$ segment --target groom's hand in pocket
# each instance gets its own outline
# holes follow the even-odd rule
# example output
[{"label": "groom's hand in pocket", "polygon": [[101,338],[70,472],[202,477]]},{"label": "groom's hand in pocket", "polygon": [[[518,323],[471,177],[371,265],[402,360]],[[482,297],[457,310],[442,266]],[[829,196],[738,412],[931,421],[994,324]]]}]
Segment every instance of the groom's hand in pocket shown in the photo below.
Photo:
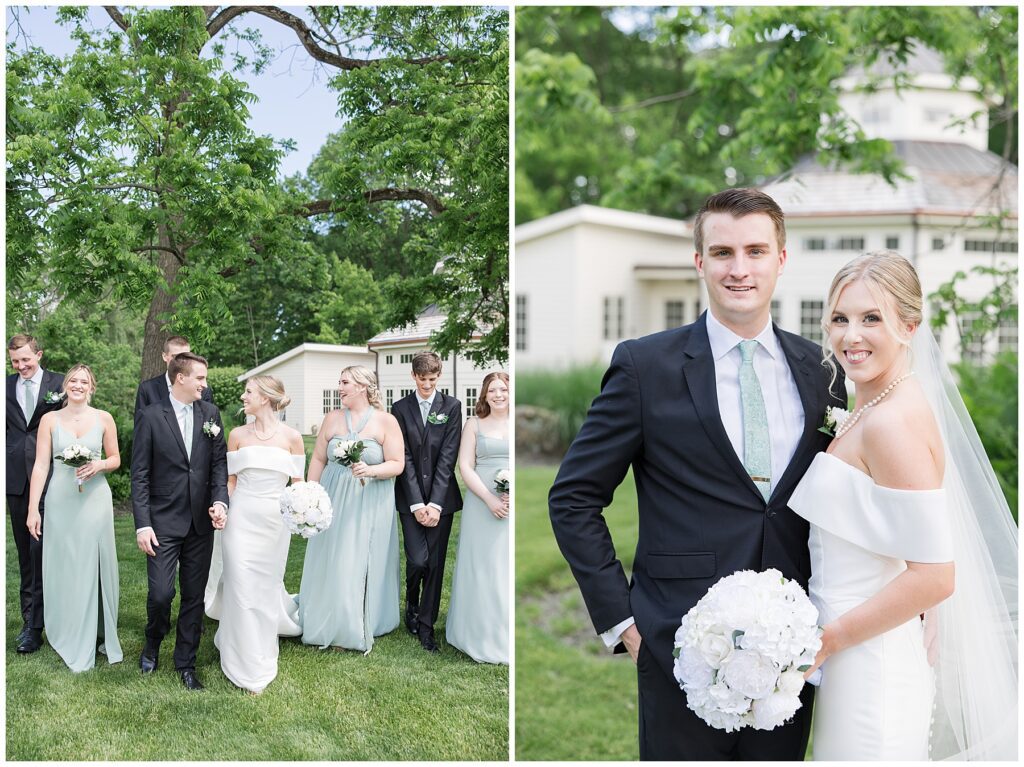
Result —
[{"label": "groom's hand in pocket", "polygon": [[625,646],[628,653],[636,665],[639,651],[642,643],[642,638],[634,623],[624,630],[620,638]]},{"label": "groom's hand in pocket", "polygon": [[137,544],[140,549],[149,556],[155,556],[155,552],[154,547],[160,546],[153,530],[150,528],[141,530],[137,534]]}]

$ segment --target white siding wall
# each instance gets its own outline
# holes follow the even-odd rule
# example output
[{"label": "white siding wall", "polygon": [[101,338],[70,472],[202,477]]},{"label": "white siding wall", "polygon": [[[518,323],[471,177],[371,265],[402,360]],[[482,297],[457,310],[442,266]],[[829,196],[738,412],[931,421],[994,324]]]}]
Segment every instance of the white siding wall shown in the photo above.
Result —
[{"label": "white siding wall", "polygon": [[323,390],[336,391],[341,370],[349,366],[361,365],[373,370],[375,366],[375,356],[372,352],[360,353],[307,352],[303,355],[305,383],[304,389],[307,399],[304,410],[305,428],[299,430],[309,435],[315,425],[318,429],[324,417],[323,406]]},{"label": "white siding wall", "polygon": [[[574,229],[564,229],[550,235],[541,237],[517,246],[515,258],[516,272],[516,294],[526,296],[526,350],[515,350],[517,364],[522,366],[557,367],[565,357],[565,347],[579,348],[581,340],[577,335],[582,320],[578,315],[592,300],[577,286],[576,265],[582,263],[581,250]],[[594,353],[589,349],[580,349],[579,353]]]}]

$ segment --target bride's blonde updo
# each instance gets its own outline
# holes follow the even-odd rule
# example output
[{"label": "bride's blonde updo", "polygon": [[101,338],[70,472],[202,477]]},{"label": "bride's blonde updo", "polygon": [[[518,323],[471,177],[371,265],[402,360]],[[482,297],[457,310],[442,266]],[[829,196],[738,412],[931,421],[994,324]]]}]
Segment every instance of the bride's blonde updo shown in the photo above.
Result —
[{"label": "bride's blonde updo", "polygon": [[380,410],[384,410],[375,374],[365,366],[356,365],[347,367],[341,371],[341,376],[348,374],[355,383],[366,388],[366,393],[369,404],[376,409]]},{"label": "bride's blonde updo", "polygon": [[268,375],[258,375],[246,380],[252,384],[260,393],[268,399],[271,409],[275,412],[279,412],[283,410],[290,404],[292,400],[285,392],[283,384],[278,378]]},{"label": "bride's blonde updo", "polygon": [[833,384],[838,373],[833,351],[829,339],[832,318],[841,293],[845,287],[854,282],[862,280],[874,298],[879,302],[883,323],[888,332],[910,353],[911,338],[903,329],[908,325],[919,326],[923,321],[923,296],[918,274],[908,259],[894,250],[880,250],[863,254],[849,262],[838,271],[833,280],[828,295],[828,303],[821,322],[823,333],[823,363],[831,369]]}]

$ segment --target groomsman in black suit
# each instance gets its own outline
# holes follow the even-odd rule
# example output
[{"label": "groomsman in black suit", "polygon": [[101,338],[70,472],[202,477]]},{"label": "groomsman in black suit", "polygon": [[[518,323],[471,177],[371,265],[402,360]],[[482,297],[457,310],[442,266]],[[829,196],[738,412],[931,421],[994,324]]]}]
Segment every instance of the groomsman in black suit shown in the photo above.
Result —
[{"label": "groomsman in black suit", "polygon": [[[686,697],[673,676],[673,640],[682,616],[720,579],[738,570],[777,569],[806,588],[810,573],[807,523],[787,507],[789,497],[817,453],[826,449],[831,438],[819,432],[827,407],[846,405],[842,373],[832,386],[818,345],[777,327],[770,318],[770,298],[786,263],[784,215],[773,199],[756,189],[731,189],[709,197],[694,220],[695,267],[707,287],[709,309],[692,324],[621,343],[615,350],[599,394],[561,465],[548,499],[554,535],[578,582],[595,629],[609,648],[630,653],[638,674],[639,753],[641,760],[800,760],[804,757],[810,729],[813,687],[803,688],[803,705],[789,723],[770,731],[713,729],[687,708]],[[631,467],[637,489],[639,536],[630,579],[626,578],[602,512]]]},{"label": "groomsman in black suit", "polygon": [[[43,353],[34,337],[19,333],[10,339],[8,345],[9,357],[16,372],[7,377],[6,432],[6,484],[7,502],[20,566],[20,603],[23,627],[16,640],[18,653],[33,653],[42,646],[42,631],[44,626],[42,576],[42,536],[37,541],[27,531],[28,499],[31,473],[35,460],[37,432],[41,417],[47,412],[60,406],[64,376],[41,369],[40,363]],[[44,511],[41,499],[40,512]]]},{"label": "groomsman in black suit", "polygon": [[201,399],[207,376],[207,360],[187,352],[176,355],[168,365],[173,386],[166,400],[146,406],[138,416],[135,428],[132,462],[132,502],[139,548],[147,554],[148,590],[145,644],[139,660],[143,674],[157,671],[160,644],[170,628],[170,611],[175,592],[175,575],[179,575],[181,597],[173,662],[187,689],[198,690],[203,687],[195,673],[195,660],[200,639],[206,587],[213,547],[213,530],[224,528],[228,503],[226,449],[219,409]]},{"label": "groomsman in black suit", "polygon": [[[171,380],[169,372],[142,381],[138,387],[135,408],[135,417],[136,423],[142,410],[149,405],[158,402],[167,402],[171,386]],[[165,363],[169,366],[172,359],[178,354],[191,351],[189,341],[181,336],[171,336],[164,342],[162,356]],[[211,389],[207,386],[203,389],[202,400],[209,403],[213,403]]]},{"label": "groomsman in black suit", "polygon": [[428,351],[416,354],[412,361],[412,377],[416,384],[415,392],[393,403],[392,413],[399,422],[405,445],[405,470],[396,479],[396,501],[403,530],[404,547],[407,560],[405,622],[407,629],[418,637],[423,649],[433,653],[438,652],[433,629],[439,610],[447,549],[455,511],[462,509],[462,497],[454,474],[461,436],[462,410],[460,401],[437,390],[442,368],[438,354]]}]

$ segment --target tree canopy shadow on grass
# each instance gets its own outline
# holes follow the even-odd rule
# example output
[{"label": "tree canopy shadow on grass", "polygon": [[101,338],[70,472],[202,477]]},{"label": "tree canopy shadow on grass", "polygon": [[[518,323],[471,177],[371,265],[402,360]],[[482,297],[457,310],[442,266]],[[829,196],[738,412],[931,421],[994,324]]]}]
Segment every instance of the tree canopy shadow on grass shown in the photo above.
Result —
[{"label": "tree canopy shadow on grass", "polygon": [[[95,669],[73,675],[49,645],[31,656],[17,656],[12,639],[20,629],[18,558],[9,531],[7,537],[6,759],[20,761],[51,760],[300,760],[304,761],[353,760],[506,760],[508,756],[508,667],[478,663],[443,642],[443,629],[456,550],[459,520],[457,515],[447,562],[444,596],[437,625],[442,654],[429,656],[403,627],[376,640],[371,654],[322,650],[282,638],[278,676],[260,696],[252,696],[233,686],[222,674],[213,638],[218,623],[206,618],[196,669],[207,690],[197,693],[186,691],[172,667],[173,629],[161,648],[160,671],[143,678],[137,666],[145,626],[146,568],[144,555],[136,548],[132,516],[117,515],[115,525],[121,587],[118,632],[125,660],[112,666],[100,655]],[[303,539],[292,537],[286,576],[288,592],[298,592],[305,547]],[[176,597],[171,616],[176,618],[179,601]]]}]

